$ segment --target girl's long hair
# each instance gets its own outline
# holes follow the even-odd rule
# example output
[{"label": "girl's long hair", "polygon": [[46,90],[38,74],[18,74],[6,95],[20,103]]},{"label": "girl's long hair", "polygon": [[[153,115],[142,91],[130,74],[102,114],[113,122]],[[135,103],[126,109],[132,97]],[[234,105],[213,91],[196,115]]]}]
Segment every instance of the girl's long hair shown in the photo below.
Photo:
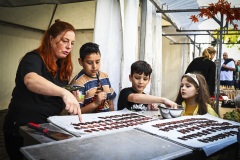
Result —
[{"label": "girl's long hair", "polygon": [[51,37],[55,38],[62,33],[64,33],[63,35],[68,31],[73,31],[75,34],[75,28],[70,24],[69,23],[58,20],[55,20],[55,22],[45,33],[43,37],[40,45],[38,49],[37,47],[37,50],[43,59],[43,60],[51,74],[55,77],[57,76],[58,70],[59,69],[60,69],[60,73],[59,76],[61,81],[69,81],[72,74],[73,68],[73,66],[71,58],[71,53],[67,55],[67,57],[63,59],[59,59],[58,62],[60,64],[60,68],[58,68],[58,64],[56,62],[54,58],[54,54],[51,48],[50,36],[53,36]]},{"label": "girl's long hair", "polygon": [[[191,74],[195,74],[197,79],[199,82],[199,87],[197,84],[190,76],[184,75],[182,76],[181,80],[185,77],[186,77],[188,82],[194,85],[198,91],[198,95],[197,95],[195,100],[199,107],[198,108],[198,114],[201,115],[206,114],[208,112],[207,107],[207,105],[210,101],[210,97],[208,89],[208,86],[206,81],[203,75],[200,74],[195,72]],[[177,104],[181,105],[184,100],[182,97],[181,92],[181,87],[180,85],[179,91],[177,97],[175,101]]]}]

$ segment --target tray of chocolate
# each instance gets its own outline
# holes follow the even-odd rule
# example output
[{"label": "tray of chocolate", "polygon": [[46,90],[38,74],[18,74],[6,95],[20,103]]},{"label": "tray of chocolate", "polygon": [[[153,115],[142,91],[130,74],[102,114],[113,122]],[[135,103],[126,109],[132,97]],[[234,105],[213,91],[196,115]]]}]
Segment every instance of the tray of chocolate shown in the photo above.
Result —
[{"label": "tray of chocolate", "polygon": [[92,135],[108,133],[126,130],[134,128],[137,126],[148,122],[154,120],[154,118],[150,117],[144,115],[139,113],[126,110],[122,111],[117,111],[100,113],[88,114],[83,114],[83,120],[85,121],[80,123],[77,116],[53,116],[48,118],[48,121],[73,134],[76,136]]},{"label": "tray of chocolate", "polygon": [[240,127],[240,123],[235,122],[233,121],[229,121],[214,117],[210,115],[199,115],[195,116],[185,116],[177,118],[171,119],[153,121],[143,125],[136,128],[159,136],[191,148],[194,149],[203,149],[207,156],[227,146],[237,142],[237,135],[238,127]]}]

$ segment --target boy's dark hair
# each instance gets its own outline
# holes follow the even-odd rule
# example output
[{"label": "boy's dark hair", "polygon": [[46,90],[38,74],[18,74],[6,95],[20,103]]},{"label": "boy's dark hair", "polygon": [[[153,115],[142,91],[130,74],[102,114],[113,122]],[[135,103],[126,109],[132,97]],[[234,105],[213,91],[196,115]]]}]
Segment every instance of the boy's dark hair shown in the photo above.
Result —
[{"label": "boy's dark hair", "polygon": [[135,72],[136,73],[141,75],[143,73],[147,76],[151,77],[150,76],[152,72],[152,69],[150,65],[145,61],[140,60],[135,62],[131,65],[131,74],[132,76]]},{"label": "boy's dark hair", "polygon": [[82,60],[84,60],[85,57],[90,54],[94,53],[99,54],[101,55],[99,47],[99,45],[95,43],[89,42],[84,44],[83,44],[80,49],[79,51],[79,55]]}]

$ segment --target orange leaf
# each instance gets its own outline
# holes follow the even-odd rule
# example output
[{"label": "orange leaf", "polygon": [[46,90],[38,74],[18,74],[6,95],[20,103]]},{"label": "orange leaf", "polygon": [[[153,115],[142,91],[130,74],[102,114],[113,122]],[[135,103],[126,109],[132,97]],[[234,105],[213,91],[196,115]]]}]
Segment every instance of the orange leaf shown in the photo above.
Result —
[{"label": "orange leaf", "polygon": [[191,15],[190,19],[191,19],[194,23],[199,21],[197,17],[195,15]]},{"label": "orange leaf", "polygon": [[231,3],[230,3],[226,0],[218,0],[218,2],[214,4],[213,3],[209,4],[209,6],[201,9],[199,14],[196,16],[194,15],[193,15],[189,18],[194,22],[198,22],[198,20],[197,16],[198,16],[202,18],[204,16],[208,18],[212,18],[218,14],[219,13],[226,16],[226,21],[231,23],[235,20],[240,20],[240,9],[238,8],[231,8]]}]

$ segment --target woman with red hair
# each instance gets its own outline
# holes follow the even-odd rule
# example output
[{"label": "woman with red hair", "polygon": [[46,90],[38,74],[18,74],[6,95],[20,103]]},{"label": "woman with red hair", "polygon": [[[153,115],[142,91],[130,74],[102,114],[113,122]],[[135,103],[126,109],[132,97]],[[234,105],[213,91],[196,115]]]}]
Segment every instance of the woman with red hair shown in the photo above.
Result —
[{"label": "woman with red hair", "polygon": [[15,82],[15,86],[12,93],[12,97],[9,105],[8,112],[6,115],[3,128],[4,133],[5,145],[7,151],[10,159],[23,159],[23,155],[21,154],[20,149],[23,145],[23,138],[19,133],[19,127],[28,124],[29,122],[40,123],[46,123],[48,117],[60,114],[64,108],[71,114],[78,114],[80,122],[81,120],[81,111],[78,102],[71,92],[63,88],[69,82],[73,67],[71,59],[71,53],[75,40],[75,28],[69,23],[58,20],[56,20],[54,24],[46,31],[41,42],[40,46],[36,49],[24,55],[19,64],[16,75]]}]

